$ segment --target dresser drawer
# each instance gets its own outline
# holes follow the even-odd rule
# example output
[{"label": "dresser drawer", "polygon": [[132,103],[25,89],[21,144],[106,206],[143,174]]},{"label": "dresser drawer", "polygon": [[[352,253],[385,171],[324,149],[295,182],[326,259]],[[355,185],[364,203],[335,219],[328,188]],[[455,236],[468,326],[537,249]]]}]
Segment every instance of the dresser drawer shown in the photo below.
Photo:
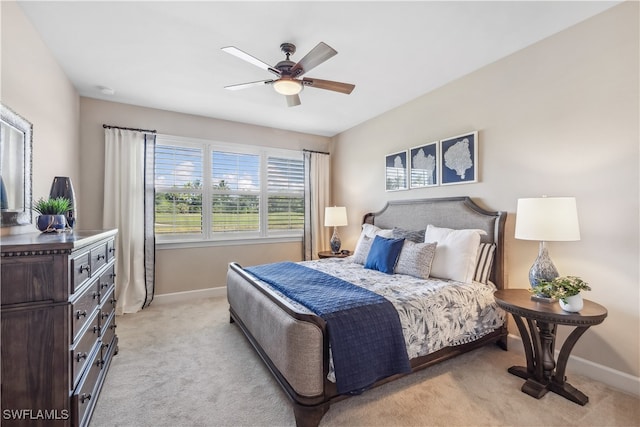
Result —
[{"label": "dresser drawer", "polygon": [[90,319],[86,328],[71,350],[71,358],[73,385],[75,389],[85,366],[88,362],[90,356],[93,352],[101,332],[99,312],[94,310],[92,319]]},{"label": "dresser drawer", "polygon": [[75,342],[83,327],[92,317],[99,303],[98,281],[97,281],[86,287],[86,289],[71,303],[72,309],[71,313],[72,317],[71,321],[72,325],[72,342]]},{"label": "dresser drawer", "polygon": [[102,362],[100,349],[96,349],[91,355],[89,364],[82,377],[78,386],[72,395],[71,404],[72,421],[73,425],[80,426],[87,425],[94,406],[96,402],[98,392],[97,385],[101,372],[103,363]]},{"label": "dresser drawer", "polygon": [[90,264],[92,274],[98,272],[101,267],[107,263],[107,244],[103,243],[91,249],[90,254],[90,260],[91,266]]},{"label": "dresser drawer", "polygon": [[103,322],[103,326],[100,327],[102,346],[102,352],[104,356],[108,352],[111,345],[115,344],[115,339],[114,341],[116,327],[115,318],[115,312],[112,313],[107,320]]},{"label": "dresser drawer", "polygon": [[101,267],[107,263],[107,246],[108,245],[104,244],[91,249],[91,271],[94,273],[98,271]]},{"label": "dresser drawer", "polygon": [[108,262],[115,258],[116,255],[115,250],[115,241],[116,240],[112,239],[108,241],[107,242],[107,262]]},{"label": "dresser drawer", "polygon": [[79,289],[80,289],[85,281],[89,279],[91,273],[90,260],[90,252],[86,252],[79,254],[70,259],[70,283],[72,286],[71,293],[75,293]]},{"label": "dresser drawer", "polygon": [[105,321],[111,314],[111,313],[115,311],[116,302],[115,293],[115,286],[113,286],[108,290],[102,292],[101,297],[101,306],[100,304],[101,318]]},{"label": "dresser drawer", "polygon": [[[106,269],[100,276],[99,281],[99,288],[101,295],[107,294],[107,289],[114,286],[115,280],[115,265],[112,265]],[[100,298],[100,302],[104,301],[104,298]]]}]

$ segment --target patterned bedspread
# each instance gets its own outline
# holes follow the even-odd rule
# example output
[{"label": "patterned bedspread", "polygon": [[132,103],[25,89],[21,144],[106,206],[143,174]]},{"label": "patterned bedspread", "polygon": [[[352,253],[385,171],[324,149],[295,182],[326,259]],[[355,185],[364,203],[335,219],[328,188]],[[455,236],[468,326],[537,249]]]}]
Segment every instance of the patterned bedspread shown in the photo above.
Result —
[{"label": "patterned bedspread", "polygon": [[[409,359],[432,353],[445,347],[467,343],[483,336],[502,326],[505,321],[505,313],[496,305],[493,294],[496,289],[493,285],[477,283],[464,283],[436,278],[424,280],[410,276],[398,274],[390,275],[373,270],[365,269],[362,265],[351,261],[351,257],[345,258],[331,258],[313,261],[303,261],[302,265],[324,272],[383,296],[394,305],[399,314]],[[294,306],[303,312],[310,312],[306,309],[283,295]],[[332,365],[328,378],[335,382]]]}]

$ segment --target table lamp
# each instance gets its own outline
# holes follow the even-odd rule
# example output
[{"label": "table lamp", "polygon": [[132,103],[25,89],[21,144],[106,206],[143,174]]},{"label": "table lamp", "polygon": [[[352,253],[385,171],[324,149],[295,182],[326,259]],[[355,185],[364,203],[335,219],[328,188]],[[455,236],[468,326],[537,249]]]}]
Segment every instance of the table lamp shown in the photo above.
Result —
[{"label": "table lamp", "polygon": [[325,207],[325,218],[324,225],[329,227],[330,226],[334,227],[333,234],[330,241],[331,250],[333,254],[339,253],[341,245],[341,241],[338,234],[337,229],[338,226],[344,226],[348,225],[347,220],[347,215],[345,207]]},{"label": "table lamp", "polygon": [[529,272],[529,282],[534,289],[540,281],[550,281],[559,276],[558,272],[550,258],[544,242],[551,241],[576,241],[580,239],[579,225],[575,198],[571,197],[544,197],[538,198],[528,198],[518,199],[515,229],[515,239],[536,240],[540,242],[538,256]]}]

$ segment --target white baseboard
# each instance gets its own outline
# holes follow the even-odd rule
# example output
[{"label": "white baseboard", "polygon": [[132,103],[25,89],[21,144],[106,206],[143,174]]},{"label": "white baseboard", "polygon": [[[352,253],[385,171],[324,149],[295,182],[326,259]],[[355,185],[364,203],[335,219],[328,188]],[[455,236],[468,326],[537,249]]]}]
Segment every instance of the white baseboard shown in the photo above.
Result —
[{"label": "white baseboard", "polygon": [[226,288],[224,285],[223,287],[209,288],[197,290],[164,294],[154,295],[152,305],[165,305],[197,299],[226,296]]},{"label": "white baseboard", "polygon": [[[576,356],[570,355],[568,365],[568,370],[577,374],[585,376],[622,391],[640,397],[640,377],[635,377],[629,374],[590,361]],[[524,355],[524,349],[522,341],[520,337],[515,335],[509,334],[508,339],[508,346],[510,350]],[[556,350],[556,361],[560,350]]]}]

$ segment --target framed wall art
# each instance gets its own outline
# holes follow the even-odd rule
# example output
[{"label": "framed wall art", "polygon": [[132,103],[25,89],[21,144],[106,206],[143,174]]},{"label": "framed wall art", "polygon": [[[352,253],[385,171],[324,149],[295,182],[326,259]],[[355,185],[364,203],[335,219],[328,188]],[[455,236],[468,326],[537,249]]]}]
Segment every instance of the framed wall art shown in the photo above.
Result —
[{"label": "framed wall art", "polygon": [[409,149],[409,164],[410,168],[409,179],[410,188],[418,188],[435,186],[439,185],[440,174],[438,169],[439,153],[439,145],[437,141]]},{"label": "framed wall art", "polygon": [[408,189],[408,175],[407,150],[390,154],[385,157],[385,187],[386,191],[391,191],[404,190]]},{"label": "framed wall art", "polygon": [[478,182],[478,137],[477,131],[441,140],[440,143],[440,185],[472,183]]}]

